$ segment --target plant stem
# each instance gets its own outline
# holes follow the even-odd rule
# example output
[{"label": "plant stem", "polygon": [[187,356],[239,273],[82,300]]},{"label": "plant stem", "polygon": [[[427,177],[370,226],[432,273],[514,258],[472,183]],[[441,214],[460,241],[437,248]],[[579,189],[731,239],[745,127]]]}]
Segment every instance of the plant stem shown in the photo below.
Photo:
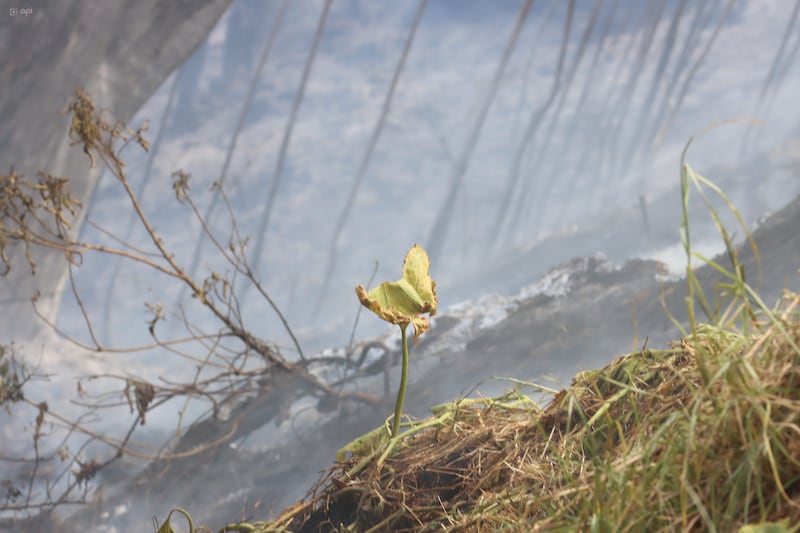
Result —
[{"label": "plant stem", "polygon": [[409,360],[406,330],[408,324],[400,324],[402,345],[402,368],[400,385],[396,402],[395,409],[392,432],[392,437],[396,437],[399,433],[400,423],[405,395],[408,373],[408,358]]}]

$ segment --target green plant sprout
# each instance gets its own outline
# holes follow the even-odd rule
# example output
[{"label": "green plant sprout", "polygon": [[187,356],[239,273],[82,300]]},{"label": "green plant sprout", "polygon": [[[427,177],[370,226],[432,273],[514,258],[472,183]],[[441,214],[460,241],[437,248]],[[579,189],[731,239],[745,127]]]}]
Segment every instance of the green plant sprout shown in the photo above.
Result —
[{"label": "green plant sprout", "polygon": [[408,373],[408,347],[406,331],[409,324],[413,324],[415,330],[414,343],[418,343],[419,336],[430,329],[430,323],[424,314],[435,315],[438,303],[435,288],[436,284],[429,275],[430,262],[427,254],[423,248],[415,244],[406,255],[403,266],[401,279],[394,282],[385,282],[368,292],[361,284],[354,289],[362,305],[373,311],[383,320],[400,326],[402,345],[402,369],[400,385],[397,397],[392,428],[392,437],[396,437],[399,431]]}]

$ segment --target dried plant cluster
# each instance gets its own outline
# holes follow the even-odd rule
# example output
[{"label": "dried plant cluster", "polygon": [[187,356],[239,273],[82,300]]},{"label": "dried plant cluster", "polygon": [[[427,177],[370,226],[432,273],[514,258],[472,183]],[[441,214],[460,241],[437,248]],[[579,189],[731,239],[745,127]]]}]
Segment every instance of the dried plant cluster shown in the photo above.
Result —
[{"label": "dried plant cluster", "polygon": [[[268,397],[272,390],[295,397],[310,396],[332,406],[343,400],[376,403],[381,399],[348,388],[354,364],[351,354],[341,358],[307,358],[283,314],[260,282],[247,260],[248,241],[240,233],[232,208],[221,185],[215,183],[212,191],[228,209],[231,233],[223,239],[211,232],[190,192],[190,174],[180,169],[173,173],[173,189],[177,203],[188,207],[202,229],[202,236],[213,244],[212,252],[226,267],[225,272],[210,272],[203,278],[193,277],[160,236],[131,185],[122,156],[133,142],[147,151],[146,123],[134,131],[124,123],[110,121],[83,90],[77,90],[67,112],[71,118],[69,138],[86,152],[92,166],[101,166],[114,177],[133,215],[150,240],[147,247],[136,247],[87,219],[87,223],[112,246],[75,235],[74,228],[82,206],[70,193],[68,178],[41,173],[35,182],[12,170],[0,178],[0,255],[6,275],[12,266],[11,249],[23,246],[31,272],[36,274],[35,248],[63,253],[68,271],[68,288],[83,317],[87,342],[67,335],[36,309],[37,295],[31,299],[37,314],[49,327],[77,347],[106,357],[153,352],[184,361],[193,378],[188,381],[164,375],[158,382],[138,377],[134,365],[121,374],[89,376],[79,382],[76,402],[87,410],[75,420],[23,391],[26,384],[48,368],[31,370],[23,364],[15,347],[0,348],[0,404],[10,411],[32,409],[36,416],[31,426],[32,451],[24,457],[0,457],[7,464],[23,464],[20,475],[1,480],[5,498],[0,504],[0,526],[17,518],[46,513],[60,505],[91,501],[91,480],[106,466],[124,456],[157,461],[195,456],[234,438],[240,438],[260,426],[248,423],[242,400],[246,397]],[[86,305],[74,278],[75,270],[88,261],[115,258],[144,266],[154,275],[185,288],[193,298],[189,305],[204,313],[213,327],[202,328],[189,319],[184,306],[171,312],[159,302],[145,302],[150,318],[141,334],[151,337],[146,344],[124,348],[105,345],[100,341],[93,323],[93,310]],[[285,356],[278,348],[245,328],[240,302],[241,284],[261,297],[293,340],[295,353]],[[173,437],[162,446],[148,446],[135,440],[136,428],[145,424],[148,414],[175,398],[183,401]],[[127,431],[121,435],[102,434],[90,428],[86,420],[101,418],[105,410],[128,404],[132,416]],[[225,431],[205,432],[216,437],[197,440],[198,431],[187,438],[198,420],[184,420],[190,402],[204,402],[210,417],[204,423],[222,427]],[[184,326],[185,336],[166,337],[158,325],[169,316]],[[314,365],[339,366],[337,383],[328,383],[313,370]],[[103,381],[117,393],[92,394],[93,385]],[[87,448],[92,443],[108,451],[89,458]],[[260,425],[278,416],[279,408],[262,415]],[[46,450],[42,446],[44,436],[61,443]],[[77,436],[85,438],[78,450],[66,444]],[[223,405],[231,406],[229,419],[221,416]]]}]

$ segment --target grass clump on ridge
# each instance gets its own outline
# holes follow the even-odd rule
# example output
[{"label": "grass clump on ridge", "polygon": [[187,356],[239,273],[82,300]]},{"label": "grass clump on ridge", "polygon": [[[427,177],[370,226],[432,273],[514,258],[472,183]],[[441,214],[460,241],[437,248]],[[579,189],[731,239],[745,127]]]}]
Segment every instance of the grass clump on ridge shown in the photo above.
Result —
[{"label": "grass clump on ridge", "polygon": [[[792,339],[770,327],[759,335],[744,335],[713,326],[703,326],[668,350],[649,350],[620,357],[601,370],[581,373],[542,410],[517,390],[497,399],[463,400],[435,409],[432,426],[404,438],[381,464],[382,447],[332,467],[312,495],[271,523],[255,531],[485,531],[508,530],[545,531],[735,531],[743,525],[786,519],[792,524],[800,521],[800,355],[795,346],[800,339],[799,296],[786,300],[778,313]],[[702,357],[710,379],[706,380],[695,362]]]},{"label": "grass clump on ridge", "polygon": [[[646,350],[619,357],[603,369],[576,374],[570,387],[557,392],[543,409],[524,394],[532,384],[518,383],[514,390],[499,398],[464,399],[432,408],[432,416],[392,439],[387,431],[374,431],[345,448],[351,455],[334,464],[306,497],[271,522],[229,524],[219,531],[279,532],[358,531],[738,531],[742,533],[799,531],[800,515],[800,295],[789,293],[771,310],[747,282],[734,245],[705,194],[705,188],[719,195],[741,224],[756,255],[757,249],[734,207],[715,185],[693,171],[682,158],[682,195],[684,215],[680,234],[687,256],[689,330],[675,322],[684,337],[665,350]],[[693,186],[699,191],[724,240],[731,267],[727,268],[692,251],[688,220],[689,193]],[[692,270],[691,259],[696,257],[723,275],[726,280],[716,286],[713,298],[708,298]],[[705,313],[705,324],[695,319],[695,304]]]}]

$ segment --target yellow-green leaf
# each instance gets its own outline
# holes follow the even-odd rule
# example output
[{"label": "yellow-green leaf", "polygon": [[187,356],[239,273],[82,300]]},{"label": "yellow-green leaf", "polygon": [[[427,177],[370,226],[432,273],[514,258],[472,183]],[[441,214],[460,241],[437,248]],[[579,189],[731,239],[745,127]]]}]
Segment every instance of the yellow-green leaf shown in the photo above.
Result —
[{"label": "yellow-green leaf", "polygon": [[435,283],[429,275],[430,263],[428,256],[424,249],[418,245],[414,245],[408,252],[404,261],[403,270],[403,279],[409,283],[422,302],[430,305],[424,312],[430,311],[431,316],[435,315],[438,303],[435,291]]},{"label": "yellow-green leaf", "polygon": [[430,261],[424,249],[415,244],[406,255],[402,271],[403,276],[400,280],[393,282],[383,282],[377,287],[368,292],[362,285],[356,286],[356,293],[361,303],[374,312],[385,321],[403,326],[413,323],[415,330],[415,337],[413,341],[417,342],[419,336],[430,328],[428,319],[420,315],[428,313],[431,317],[436,313],[438,302],[435,290],[435,283],[429,275]]},{"label": "yellow-green leaf", "polygon": [[[776,522],[757,524],[746,525],[739,528],[739,533],[790,533],[789,524],[789,519],[783,519],[782,521]],[[796,529],[792,528],[792,532]]]},{"label": "yellow-green leaf", "polygon": [[165,521],[158,529],[157,533],[176,533],[176,530],[172,528],[170,520],[172,516],[172,514],[177,512],[183,515],[187,519],[189,527],[189,533],[195,533],[195,528],[192,519],[188,512],[181,508],[173,508],[168,515]]}]

